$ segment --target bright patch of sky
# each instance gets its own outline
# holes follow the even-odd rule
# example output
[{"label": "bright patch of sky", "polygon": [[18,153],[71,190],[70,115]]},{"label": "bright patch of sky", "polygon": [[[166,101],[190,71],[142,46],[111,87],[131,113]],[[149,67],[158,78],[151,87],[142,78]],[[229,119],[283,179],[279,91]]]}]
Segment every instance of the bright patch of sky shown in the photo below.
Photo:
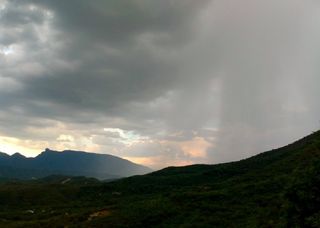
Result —
[{"label": "bright patch of sky", "polygon": [[145,137],[138,134],[133,131],[124,130],[119,128],[104,128],[103,130],[106,132],[116,133],[120,136],[118,138],[116,137],[112,137],[116,140],[124,144],[128,145],[132,145],[132,144],[140,142],[140,141],[150,139],[147,137]]},{"label": "bright patch of sky", "polygon": [[4,55],[9,55],[14,53],[14,49],[10,46],[5,46],[1,48],[0,49],[0,53]]}]

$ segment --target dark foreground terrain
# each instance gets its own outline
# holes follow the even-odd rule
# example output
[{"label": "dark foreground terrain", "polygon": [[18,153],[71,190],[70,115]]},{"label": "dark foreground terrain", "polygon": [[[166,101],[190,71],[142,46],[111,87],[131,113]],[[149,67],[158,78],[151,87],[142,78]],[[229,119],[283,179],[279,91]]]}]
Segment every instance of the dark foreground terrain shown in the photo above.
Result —
[{"label": "dark foreground terrain", "polygon": [[178,168],[171,167],[147,175],[131,177],[108,183],[103,183],[93,179],[79,177],[75,178],[60,176],[52,176],[36,181],[12,181],[4,180],[0,187],[0,227],[320,227],[320,131],[301,140],[285,147],[258,155],[242,161],[217,165],[196,165]]}]

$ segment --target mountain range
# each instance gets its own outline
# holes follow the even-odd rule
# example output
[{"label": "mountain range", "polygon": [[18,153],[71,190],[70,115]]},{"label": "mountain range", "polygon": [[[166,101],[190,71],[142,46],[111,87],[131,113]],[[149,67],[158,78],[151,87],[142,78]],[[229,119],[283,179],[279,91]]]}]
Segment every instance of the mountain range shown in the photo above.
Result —
[{"label": "mountain range", "polygon": [[[194,165],[182,167],[170,167],[144,175],[138,175],[107,182],[102,182],[92,178],[63,176],[56,175],[36,180],[22,181],[7,181],[0,183],[0,227],[238,227],[255,227],[259,228],[282,227],[293,228],[297,227],[320,228],[320,130],[302,139],[281,148],[268,151],[240,161],[214,165]],[[50,157],[52,152],[47,150],[41,157]],[[12,157],[22,158],[18,154]]]},{"label": "mountain range", "polygon": [[113,179],[135,175],[139,175],[148,173],[152,171],[150,168],[140,165],[118,157],[106,154],[99,154],[67,150],[60,152],[47,149],[34,158],[28,158],[18,153],[11,155],[0,153],[0,178],[32,179],[40,178],[51,175],[60,175],[81,176],[92,177],[100,179]]}]

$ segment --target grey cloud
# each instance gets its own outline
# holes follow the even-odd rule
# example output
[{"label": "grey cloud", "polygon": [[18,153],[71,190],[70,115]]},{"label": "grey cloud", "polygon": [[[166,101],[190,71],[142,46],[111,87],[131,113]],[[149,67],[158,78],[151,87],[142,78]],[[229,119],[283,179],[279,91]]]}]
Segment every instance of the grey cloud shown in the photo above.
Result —
[{"label": "grey cloud", "polygon": [[[23,129],[23,123],[28,127],[32,122],[25,119],[47,118],[70,122],[82,122],[84,118],[92,121],[97,115],[118,116],[129,119],[135,113],[123,113],[135,103],[145,104],[164,95],[168,90],[175,89],[175,85],[179,82],[174,61],[170,55],[170,51],[161,51],[169,42],[160,43],[156,42],[162,37],[178,40],[180,45],[187,44],[187,40],[181,39],[192,36],[193,26],[189,23],[196,20],[196,14],[209,1],[169,1],[160,3],[155,1],[128,1],[124,2],[114,1],[97,1],[88,3],[87,1],[65,2],[41,1],[25,1],[17,7],[20,1],[9,1],[2,16],[2,24],[4,31],[2,45],[20,45],[23,49],[24,58],[2,65],[4,77],[11,77],[23,86],[20,90],[10,93],[4,93],[1,100],[3,107],[19,106],[23,113],[12,112],[13,115],[26,115],[18,122]],[[41,69],[39,75],[35,75],[32,69],[29,74],[21,66],[31,61],[39,65]],[[49,31],[36,31],[44,24],[47,24]],[[53,18],[44,17],[46,10],[52,12]],[[143,122],[143,117],[135,116],[135,120]],[[35,4],[37,10],[30,10],[31,4]],[[149,113],[148,119],[153,119],[153,113]],[[43,42],[43,36],[48,36]],[[154,39],[155,43],[149,40]],[[50,34],[40,34],[46,32]]]},{"label": "grey cloud", "polygon": [[[12,48],[15,53],[7,55],[0,53],[0,88],[6,87],[0,91],[0,132],[4,135],[25,139],[55,140],[60,133],[81,135],[88,138],[93,137],[95,143],[106,149],[122,147],[110,140],[113,136],[104,134],[103,128],[120,128],[156,141],[184,142],[199,136],[212,144],[206,162],[218,162],[239,159],[272,147],[280,146],[314,129],[320,112],[320,106],[317,100],[320,82],[318,77],[319,29],[318,19],[319,6],[316,2],[295,0],[266,1],[206,0],[163,0],[127,0],[95,1],[73,0],[65,1],[16,0],[8,1],[5,9],[0,11],[0,48]],[[196,163],[204,160],[192,158],[174,145],[167,151],[156,143],[138,145],[122,156],[160,156],[166,165],[170,160],[191,160]],[[42,131],[44,135],[39,136],[34,128]],[[56,128],[60,128],[62,132],[51,132]]]},{"label": "grey cloud", "polygon": [[[310,113],[320,113],[319,106],[314,103],[309,106],[306,100],[301,102],[301,98],[311,101],[315,101],[315,94],[309,96],[304,89],[319,88],[316,74],[309,72],[317,66],[304,61],[314,54],[307,47],[311,37],[314,46],[316,38],[312,30],[317,30],[318,25],[309,30],[305,30],[312,22],[307,18],[315,4],[310,2],[294,1],[244,1],[238,3],[231,1],[220,2],[219,7],[222,17],[217,26],[221,30],[218,40],[223,50],[221,50],[221,64],[224,74],[222,78],[220,132],[216,148],[212,150],[212,161],[219,162],[244,158],[261,151],[278,147],[290,142],[316,129],[316,118],[309,117]],[[291,110],[284,107],[288,104],[293,105]],[[296,112],[300,109],[305,109],[301,112]]]},{"label": "grey cloud", "polygon": [[99,0],[91,2],[85,1],[78,1],[72,0],[67,2],[47,1],[33,1],[54,11],[57,17],[56,26],[68,32],[72,36],[77,39],[94,39],[100,42],[107,42],[113,45],[121,44],[121,46],[131,44],[135,39],[135,37],[145,33],[166,33],[168,37],[177,36],[180,43],[182,36],[180,34],[186,30],[190,30],[189,23],[192,22],[192,18],[199,8],[204,6],[209,0],[191,1],[173,1],[169,0],[161,1],[129,0],[119,1],[114,0],[110,1]]},{"label": "grey cloud", "polygon": [[[23,92],[31,99],[39,99],[48,100],[55,103],[70,105],[75,108],[101,109],[105,111],[107,107],[110,112],[119,106],[132,101],[139,101],[144,102],[160,96],[173,85],[177,83],[174,63],[165,55],[157,55],[154,50],[143,44],[134,46],[131,42],[136,42],[135,34],[152,33],[157,30],[167,30],[170,36],[179,31],[180,27],[191,31],[192,27],[187,29],[187,21],[193,19],[194,6],[203,5],[206,1],[199,3],[174,1],[170,3],[162,3],[139,1],[126,2],[112,1],[98,1],[89,4],[87,1],[62,3],[47,1],[36,2],[55,12],[55,22],[52,27],[58,30],[58,37],[66,40],[62,50],[51,50],[56,54],[49,59],[58,58],[67,64],[73,61],[77,62],[80,66],[69,70],[50,67],[50,63],[44,62],[47,70],[41,78],[24,78],[22,83],[26,86]],[[119,47],[107,38],[111,35],[117,36],[116,41],[124,39],[129,46],[122,43]],[[147,9],[155,7],[160,11],[155,16]],[[177,28],[173,32],[170,26]],[[134,26],[130,23],[136,24],[139,29]],[[160,14],[163,20],[159,20]],[[96,26],[88,26],[92,23]]]}]

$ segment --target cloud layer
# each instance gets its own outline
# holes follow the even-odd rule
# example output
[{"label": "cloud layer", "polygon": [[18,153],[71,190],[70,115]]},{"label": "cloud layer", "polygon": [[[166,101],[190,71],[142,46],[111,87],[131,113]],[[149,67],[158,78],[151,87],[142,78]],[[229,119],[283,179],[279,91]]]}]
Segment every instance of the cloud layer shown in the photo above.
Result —
[{"label": "cloud layer", "polygon": [[78,1],[0,0],[0,137],[0,150],[11,153],[16,149],[28,155],[35,155],[47,146],[53,149],[75,149],[114,154],[157,168],[172,165],[229,161],[239,159],[267,149],[285,144],[319,127],[320,106],[318,100],[320,82],[318,65],[320,20],[318,2],[301,0],[261,1],[245,0],[240,3],[234,0],[214,1],[208,0],[190,1],[169,0],[159,1],[140,0],[106,1]]}]

